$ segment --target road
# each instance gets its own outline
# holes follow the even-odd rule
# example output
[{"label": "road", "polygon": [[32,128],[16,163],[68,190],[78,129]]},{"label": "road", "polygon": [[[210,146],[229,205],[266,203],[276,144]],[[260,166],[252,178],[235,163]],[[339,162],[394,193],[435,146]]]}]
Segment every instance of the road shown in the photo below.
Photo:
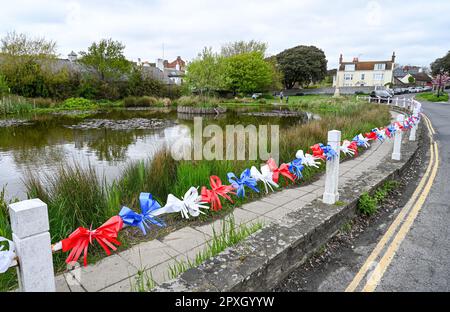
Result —
[{"label": "road", "polygon": [[365,229],[350,239],[342,239],[338,247],[328,246],[327,255],[315,260],[318,264],[308,267],[302,266],[277,286],[276,291],[388,291],[450,291],[450,121],[450,104],[431,103],[423,102],[424,112],[428,118],[422,120],[433,135],[425,141],[423,159],[417,161],[415,173],[411,173],[411,179],[389,212],[383,213]]}]

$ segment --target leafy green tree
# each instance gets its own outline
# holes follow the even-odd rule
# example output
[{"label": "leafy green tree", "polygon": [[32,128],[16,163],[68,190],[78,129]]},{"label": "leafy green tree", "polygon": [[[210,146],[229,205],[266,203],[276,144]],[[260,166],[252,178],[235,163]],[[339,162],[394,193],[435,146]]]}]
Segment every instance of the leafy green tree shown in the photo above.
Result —
[{"label": "leafy green tree", "polygon": [[231,56],[224,59],[224,72],[225,82],[228,89],[234,92],[248,93],[258,91],[264,91],[268,89],[273,81],[274,70],[270,63],[265,60],[262,53],[258,52],[251,52],[247,53],[244,53]]},{"label": "leafy green tree", "polygon": [[440,73],[446,72],[450,72],[450,50],[444,57],[436,59],[431,65],[432,74],[435,75],[442,74]]},{"label": "leafy green tree", "polygon": [[277,55],[276,57],[279,68],[283,74],[285,87],[289,89],[294,87],[295,83],[297,83],[301,86],[307,85],[311,83],[316,83],[321,81],[325,78],[327,71],[327,61],[324,52],[320,49],[314,46],[301,46],[303,45],[285,50]]},{"label": "leafy green tree", "polygon": [[6,80],[3,75],[0,74],[0,97],[5,95],[9,93],[9,88],[7,83]]},{"label": "leafy green tree", "polygon": [[116,80],[130,72],[131,68],[131,62],[126,59],[123,52],[124,52],[125,46],[121,42],[110,39],[103,39],[96,43],[97,42],[92,43],[87,52],[80,52],[81,57],[80,62],[95,69],[99,74],[102,81],[107,80]]},{"label": "leafy green tree", "polygon": [[408,83],[410,84],[414,84],[416,80],[415,79],[413,76],[409,76],[408,79]]},{"label": "leafy green tree", "polygon": [[266,53],[267,47],[267,43],[260,42],[258,41],[252,40],[247,42],[245,41],[238,41],[229,43],[223,46],[221,50],[221,55],[225,57],[228,57],[240,54],[242,54],[254,52],[258,52],[264,55]]},{"label": "leafy green tree", "polygon": [[223,58],[212,51],[212,48],[205,47],[201,53],[199,53],[198,57],[188,64],[186,73],[185,81],[192,91],[197,91],[201,94],[209,95],[213,91],[222,90],[224,86],[223,67]]},{"label": "leafy green tree", "polygon": [[162,87],[163,89],[162,83],[158,81],[146,76],[143,70],[143,66],[134,66],[128,78],[128,84],[127,88],[128,90],[127,95],[136,96],[162,96]]}]

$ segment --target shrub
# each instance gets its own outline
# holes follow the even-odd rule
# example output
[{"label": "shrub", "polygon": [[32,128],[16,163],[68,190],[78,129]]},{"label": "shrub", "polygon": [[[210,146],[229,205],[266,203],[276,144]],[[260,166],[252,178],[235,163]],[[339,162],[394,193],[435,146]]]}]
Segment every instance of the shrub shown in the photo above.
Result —
[{"label": "shrub", "polygon": [[90,100],[83,98],[69,98],[64,101],[62,105],[63,108],[74,109],[94,108],[95,106],[95,104]]},{"label": "shrub", "polygon": [[375,197],[371,197],[367,192],[364,192],[360,197],[358,204],[358,210],[363,214],[368,216],[372,215],[376,212],[377,208],[377,200]]},{"label": "shrub", "polygon": [[55,103],[52,99],[48,98],[34,98],[33,100],[32,98],[33,106],[36,108],[49,108],[54,106],[55,104]]},{"label": "shrub", "polygon": [[182,106],[209,106],[214,107],[218,106],[221,102],[218,98],[214,97],[200,96],[196,95],[198,96],[183,96],[176,100],[176,104]]},{"label": "shrub", "polygon": [[7,84],[6,79],[0,73],[0,96],[3,96],[9,94],[9,88]]}]

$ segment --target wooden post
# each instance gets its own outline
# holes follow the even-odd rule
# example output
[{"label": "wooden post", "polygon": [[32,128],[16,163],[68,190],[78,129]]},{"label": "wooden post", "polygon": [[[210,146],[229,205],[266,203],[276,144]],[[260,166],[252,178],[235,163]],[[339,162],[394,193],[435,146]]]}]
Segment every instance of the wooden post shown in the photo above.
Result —
[{"label": "wooden post", "polygon": [[[400,160],[401,158],[401,152],[402,136],[402,132],[401,130],[397,130],[395,133],[394,138],[394,145],[393,149],[392,158],[394,160]],[[398,114],[397,120],[398,122],[403,123],[404,119],[404,115],[400,114],[399,116]]]},{"label": "wooden post", "polygon": [[15,246],[19,265],[18,269],[19,289],[24,292],[55,292],[55,283],[53,263],[52,259],[51,240],[49,230],[49,225],[47,205],[39,199],[32,199],[15,203],[9,205],[9,212],[11,221],[12,235]]},{"label": "wooden post", "polygon": [[323,196],[323,202],[327,204],[333,204],[339,200],[338,188],[339,170],[340,150],[341,132],[337,130],[332,130],[328,132],[328,143],[331,147],[337,154],[333,159],[326,162],[326,171],[325,188]]}]

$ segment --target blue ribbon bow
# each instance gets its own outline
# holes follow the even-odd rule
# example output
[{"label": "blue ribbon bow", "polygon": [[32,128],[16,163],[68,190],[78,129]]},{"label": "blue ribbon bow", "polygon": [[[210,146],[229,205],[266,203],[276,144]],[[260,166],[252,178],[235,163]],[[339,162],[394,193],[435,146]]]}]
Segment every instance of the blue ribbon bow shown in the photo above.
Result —
[{"label": "blue ribbon bow", "polygon": [[351,140],[357,143],[357,146],[363,146],[365,147],[366,142],[364,140],[360,139],[358,135],[356,136]]},{"label": "blue ribbon bow", "polygon": [[382,142],[383,142],[385,138],[383,136],[380,132],[380,131],[376,129],[372,129],[371,131],[376,134],[379,141]]},{"label": "blue ribbon bow", "polygon": [[298,158],[295,158],[289,165],[289,170],[297,179],[301,179],[303,177],[302,172],[304,168],[304,167],[302,164],[302,159]]},{"label": "blue ribbon bow", "polygon": [[333,158],[337,156],[337,154],[335,150],[329,145],[324,145],[321,143],[319,143],[319,145],[323,151],[326,156],[328,161],[333,159]]},{"label": "blue ribbon bow", "polygon": [[119,213],[119,215],[122,219],[124,223],[128,225],[138,227],[146,236],[146,228],[149,229],[151,224],[153,224],[161,227],[166,226],[164,222],[158,218],[152,215],[152,211],[153,212],[161,207],[159,203],[154,199],[150,193],[140,193],[139,199],[141,210],[141,214],[137,213],[129,208],[124,206]]},{"label": "blue ribbon bow", "polygon": [[243,198],[245,197],[245,186],[246,186],[259,193],[259,189],[257,187],[257,183],[256,179],[251,177],[250,173],[250,169],[245,169],[241,174],[240,179],[236,177],[236,175],[235,174],[231,172],[227,174],[228,179],[230,184],[236,189],[237,189],[237,196]]},{"label": "blue ribbon bow", "polygon": [[392,124],[388,126],[388,129],[391,134],[391,136],[395,134],[396,130],[397,131],[395,126]]}]

